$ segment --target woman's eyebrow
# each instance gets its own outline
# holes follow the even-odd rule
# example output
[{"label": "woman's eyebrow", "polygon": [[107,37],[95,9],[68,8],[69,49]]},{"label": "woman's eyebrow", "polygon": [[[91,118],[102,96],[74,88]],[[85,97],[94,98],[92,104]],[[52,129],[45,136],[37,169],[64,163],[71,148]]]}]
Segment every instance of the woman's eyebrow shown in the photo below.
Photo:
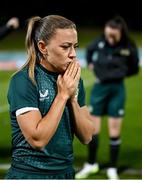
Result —
[{"label": "woman's eyebrow", "polygon": [[66,45],[71,45],[69,46],[74,45],[78,45],[78,42],[74,44],[75,43],[65,42],[61,44]]}]

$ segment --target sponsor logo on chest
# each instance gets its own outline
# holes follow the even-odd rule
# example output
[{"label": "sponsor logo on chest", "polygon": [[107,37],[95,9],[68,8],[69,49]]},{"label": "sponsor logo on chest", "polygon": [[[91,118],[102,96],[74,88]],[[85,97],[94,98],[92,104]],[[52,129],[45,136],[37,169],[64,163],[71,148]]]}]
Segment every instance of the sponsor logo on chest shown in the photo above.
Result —
[{"label": "sponsor logo on chest", "polygon": [[39,100],[42,101],[46,100],[44,99],[49,99],[49,93],[48,89],[46,90],[39,90],[39,94],[40,96]]}]

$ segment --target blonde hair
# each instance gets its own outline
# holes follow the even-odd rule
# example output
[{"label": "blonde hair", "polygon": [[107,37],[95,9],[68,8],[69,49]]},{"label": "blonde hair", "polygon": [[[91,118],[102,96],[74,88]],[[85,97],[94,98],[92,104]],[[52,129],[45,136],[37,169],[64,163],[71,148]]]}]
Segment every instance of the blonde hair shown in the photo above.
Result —
[{"label": "blonde hair", "polygon": [[36,63],[39,63],[40,60],[43,56],[39,50],[37,44],[40,40],[42,40],[47,44],[48,44],[50,40],[56,32],[56,29],[65,29],[72,28],[76,29],[76,25],[70,20],[64,17],[57,15],[50,15],[43,18],[39,17],[40,16],[33,17],[30,19],[29,20],[26,37],[25,43],[27,51],[28,57],[27,61],[26,62],[22,68],[29,66],[28,67],[28,71],[29,77],[34,84],[36,84],[35,78],[35,74],[34,72]]}]

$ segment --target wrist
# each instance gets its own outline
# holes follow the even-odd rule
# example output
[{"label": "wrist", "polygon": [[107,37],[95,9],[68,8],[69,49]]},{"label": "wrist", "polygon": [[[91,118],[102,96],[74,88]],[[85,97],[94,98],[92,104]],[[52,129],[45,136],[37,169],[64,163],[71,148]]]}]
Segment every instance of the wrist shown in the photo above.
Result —
[{"label": "wrist", "polygon": [[77,102],[77,98],[74,96],[73,95],[70,99],[71,104],[72,103]]},{"label": "wrist", "polygon": [[69,98],[69,96],[65,95],[60,94],[62,93],[58,93],[57,95],[57,99],[58,97],[61,101],[62,100],[66,102]]}]

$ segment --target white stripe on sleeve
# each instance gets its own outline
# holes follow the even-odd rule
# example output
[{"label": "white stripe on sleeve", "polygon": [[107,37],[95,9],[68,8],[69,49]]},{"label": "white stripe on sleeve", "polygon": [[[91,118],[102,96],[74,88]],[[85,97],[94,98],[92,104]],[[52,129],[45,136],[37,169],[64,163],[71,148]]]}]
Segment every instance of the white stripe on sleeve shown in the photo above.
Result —
[{"label": "white stripe on sleeve", "polygon": [[18,109],[16,112],[16,118],[17,116],[32,110],[37,110],[38,111],[40,109],[33,107],[23,107],[25,108]]}]

